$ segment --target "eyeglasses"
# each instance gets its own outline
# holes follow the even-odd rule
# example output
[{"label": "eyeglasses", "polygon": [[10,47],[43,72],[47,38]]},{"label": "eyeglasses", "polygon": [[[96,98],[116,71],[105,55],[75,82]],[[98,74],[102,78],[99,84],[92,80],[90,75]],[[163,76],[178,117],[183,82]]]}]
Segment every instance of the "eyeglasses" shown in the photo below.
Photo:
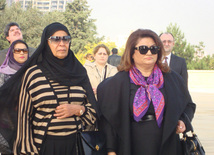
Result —
[{"label": "eyeglasses", "polygon": [[13,53],[18,54],[22,53],[21,52],[21,50],[24,54],[28,54],[29,50],[26,48],[22,49],[16,48],[18,49],[14,49],[13,52]]},{"label": "eyeglasses", "polygon": [[160,49],[161,48],[157,46],[153,46],[149,47],[147,46],[142,45],[144,46],[135,47],[136,51],[137,49],[141,54],[145,54],[149,51],[147,50],[150,50],[152,54],[157,54]]},{"label": "eyeglasses", "polygon": [[51,42],[49,43],[59,44],[62,40],[64,44],[66,44],[70,43],[71,39],[71,37],[69,36],[52,36],[47,39]]},{"label": "eyeglasses", "polygon": [[164,45],[165,44],[168,42],[168,44],[170,44],[174,41],[170,40],[164,40],[162,41]]}]

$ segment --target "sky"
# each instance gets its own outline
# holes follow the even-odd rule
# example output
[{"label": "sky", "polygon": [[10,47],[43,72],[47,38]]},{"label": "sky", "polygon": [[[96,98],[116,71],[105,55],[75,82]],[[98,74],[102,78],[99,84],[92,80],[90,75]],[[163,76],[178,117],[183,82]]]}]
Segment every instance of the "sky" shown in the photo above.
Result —
[{"label": "sky", "polygon": [[92,10],[90,18],[98,20],[95,23],[97,28],[98,36],[105,36],[106,40],[115,42],[119,49],[123,45],[125,45],[127,39],[132,32],[140,28],[149,29],[155,31],[158,35],[162,32],[165,32],[170,23],[178,25],[182,33],[184,33],[185,39],[192,45],[198,45],[200,41],[204,42],[205,48],[205,54],[214,54],[214,0],[87,0],[89,8]]}]

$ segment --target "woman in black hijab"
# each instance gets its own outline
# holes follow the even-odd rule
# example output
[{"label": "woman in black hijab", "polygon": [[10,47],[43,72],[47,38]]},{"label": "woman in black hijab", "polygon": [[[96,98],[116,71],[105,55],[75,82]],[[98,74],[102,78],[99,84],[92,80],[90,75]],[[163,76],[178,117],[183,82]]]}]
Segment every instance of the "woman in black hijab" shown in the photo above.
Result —
[{"label": "woman in black hijab", "polygon": [[[22,68],[12,77],[4,87],[0,89],[0,97],[9,105],[3,106],[4,108],[13,107],[14,111],[18,108],[17,134],[14,146],[14,154],[33,154],[72,155],[72,154],[76,155],[76,134],[78,130],[81,130],[81,125],[93,125],[96,120],[96,102],[86,71],[70,49],[70,42],[71,38],[68,29],[63,25],[59,23],[52,23],[45,28],[42,35],[41,43],[35,52]],[[10,92],[14,95],[19,94],[19,98],[9,99],[2,96],[7,94],[2,91]],[[16,90],[11,87],[16,86]],[[0,106],[3,104],[0,100]],[[22,84],[18,84],[20,80]]]}]

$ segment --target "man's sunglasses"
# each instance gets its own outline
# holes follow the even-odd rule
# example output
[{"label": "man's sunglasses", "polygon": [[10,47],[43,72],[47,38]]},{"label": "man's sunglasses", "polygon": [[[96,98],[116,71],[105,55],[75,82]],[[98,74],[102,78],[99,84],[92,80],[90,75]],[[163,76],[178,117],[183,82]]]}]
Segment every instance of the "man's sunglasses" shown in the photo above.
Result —
[{"label": "man's sunglasses", "polygon": [[18,54],[20,54],[22,51],[24,54],[28,54],[29,50],[27,48],[21,49],[17,48],[13,50],[13,53]]},{"label": "man's sunglasses", "polygon": [[141,54],[145,54],[149,51],[147,50],[150,50],[152,54],[157,54],[159,52],[160,48],[161,47],[156,46],[152,46],[150,47],[146,46],[142,45],[144,46],[135,47],[136,51],[137,49]]},{"label": "man's sunglasses", "polygon": [[64,44],[66,44],[70,43],[71,39],[71,37],[69,36],[52,36],[47,39],[51,42],[49,43],[59,44],[62,40]]}]

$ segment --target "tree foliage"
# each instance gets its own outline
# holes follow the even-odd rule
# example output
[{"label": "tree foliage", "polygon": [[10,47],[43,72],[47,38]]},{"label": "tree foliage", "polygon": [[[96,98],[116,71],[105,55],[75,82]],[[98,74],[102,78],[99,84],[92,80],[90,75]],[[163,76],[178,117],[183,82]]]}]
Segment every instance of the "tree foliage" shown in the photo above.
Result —
[{"label": "tree foliage", "polygon": [[195,51],[194,47],[195,46],[188,43],[187,42],[185,38],[184,33],[182,33],[178,25],[176,24],[173,25],[171,22],[168,27],[167,26],[166,31],[172,33],[174,37],[175,41],[174,50],[173,48],[173,53],[178,56],[185,58],[186,61],[188,65],[188,63],[189,63],[193,60]]},{"label": "tree foliage", "polygon": [[14,3],[11,7],[7,7],[2,11],[2,15],[0,17],[0,27],[2,27],[2,29],[0,31],[0,38],[1,36],[0,45],[0,49],[8,48],[8,46],[9,46],[4,34],[4,29],[7,24],[11,22],[17,22],[20,26],[23,34],[23,38],[27,43],[30,47],[37,47],[40,41],[42,30],[44,27],[44,19],[40,17],[42,17],[42,13],[35,9],[30,8],[26,10],[24,10],[22,9],[20,4],[18,3]]},{"label": "tree foliage", "polygon": [[77,56],[79,61],[83,64],[85,63],[85,55],[89,53],[93,55],[93,50],[97,45],[101,44],[105,44],[109,49],[111,52],[111,49],[116,47],[116,46],[115,42],[112,42],[109,40],[105,41],[106,42],[102,41],[101,41],[97,43],[88,43],[87,46],[86,44],[84,48],[86,49],[87,53],[79,52],[75,55]]},{"label": "tree foliage", "polygon": [[8,43],[4,35],[4,29],[7,24],[11,22],[16,22],[20,25],[23,35],[23,40],[27,42],[30,47],[37,47],[40,43],[41,35],[44,28],[49,24],[55,22],[59,22],[67,26],[71,34],[72,39],[71,48],[75,53],[81,52],[85,53],[88,51],[83,47],[89,43],[96,43],[102,40],[103,37],[100,38],[96,37],[97,32],[96,31],[96,25],[94,24],[95,20],[90,18],[91,11],[85,0],[75,0],[71,3],[68,3],[65,12],[60,12],[56,11],[47,13],[43,13],[38,10],[34,8],[29,7],[24,11],[19,3],[13,3],[11,7],[5,7],[1,12],[0,21],[0,27],[3,27],[0,31],[0,49],[8,48]]},{"label": "tree foliage", "polygon": [[[23,35],[23,39],[27,42],[29,46],[36,48],[40,44],[40,40],[43,29],[49,24],[55,22],[59,22],[66,25],[68,28],[72,37],[71,48],[79,58],[82,63],[84,63],[83,56],[88,52],[90,53],[97,44],[102,43],[103,37],[97,37],[96,27],[95,22],[96,20],[90,18],[91,10],[90,10],[86,0],[73,0],[72,3],[68,3],[65,12],[61,12],[55,11],[53,12],[43,13],[36,9],[29,6],[26,10],[23,10],[18,2],[13,4],[9,7],[5,5],[6,0],[0,0],[0,27],[3,29],[0,29],[0,50],[3,49],[8,48],[9,45],[4,35],[4,29],[7,24],[11,22],[16,22],[20,25]],[[210,56],[204,56],[204,43],[200,41],[198,45],[192,45],[186,41],[184,34],[181,31],[178,25],[170,23],[166,30],[167,32],[171,32],[174,36],[175,40],[174,53],[175,54],[186,59],[188,69],[214,69],[214,55]],[[104,43],[111,49],[116,46],[114,42],[108,41]],[[118,49],[121,56],[124,51],[124,46]]]},{"label": "tree foliage", "polygon": [[4,9],[6,5],[6,0],[0,0],[0,10],[4,10]]},{"label": "tree foliage", "polygon": [[96,38],[96,33],[97,35],[96,28],[96,27],[94,23],[97,20],[89,18],[91,11],[89,8],[89,7],[86,0],[74,0],[73,2],[67,5],[66,10],[64,13],[65,19],[65,24],[69,29],[71,33],[72,42],[71,43],[72,50],[76,53],[78,52],[82,52],[84,53],[88,51],[84,48],[85,46],[86,45],[90,43],[97,43],[103,39],[101,38]]},{"label": "tree foliage", "polygon": [[173,34],[175,40],[175,44],[173,49],[173,53],[178,56],[185,58],[187,64],[187,68],[190,69],[207,69],[214,69],[214,55],[212,56],[204,56],[204,47],[205,47],[203,42],[199,42],[199,44],[197,45],[193,45],[189,43],[186,41],[184,33],[183,34],[179,27],[176,23],[174,24],[170,23],[168,27],[166,28],[166,32],[169,32]]}]

